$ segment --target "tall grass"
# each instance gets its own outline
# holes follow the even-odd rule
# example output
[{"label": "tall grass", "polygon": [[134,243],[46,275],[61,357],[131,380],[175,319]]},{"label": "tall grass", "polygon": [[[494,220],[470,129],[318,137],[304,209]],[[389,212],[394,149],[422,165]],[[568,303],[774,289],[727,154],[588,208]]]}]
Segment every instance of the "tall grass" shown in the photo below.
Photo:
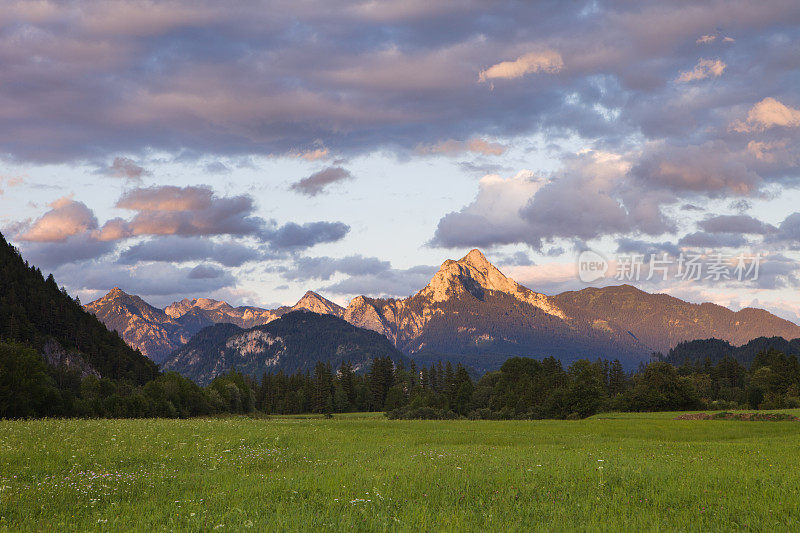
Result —
[{"label": "tall grass", "polygon": [[175,420],[49,420],[0,422],[0,530],[82,531],[87,530],[320,530],[525,530],[800,530],[800,422],[676,421],[669,415],[625,415],[572,421],[388,421],[379,416],[339,416],[331,420],[304,417],[262,419],[238,418]]}]

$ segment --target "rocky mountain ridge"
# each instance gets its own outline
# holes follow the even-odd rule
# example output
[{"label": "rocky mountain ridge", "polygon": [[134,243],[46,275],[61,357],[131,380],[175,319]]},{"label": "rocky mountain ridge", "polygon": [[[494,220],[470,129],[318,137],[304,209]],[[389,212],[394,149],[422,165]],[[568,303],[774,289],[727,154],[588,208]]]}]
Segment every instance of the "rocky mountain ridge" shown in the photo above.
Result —
[{"label": "rocky mountain ridge", "polygon": [[86,307],[111,327],[118,330],[128,342],[149,355],[162,357],[183,344],[202,327],[216,323],[230,323],[245,328],[266,324],[293,310],[302,309],[342,318],[353,325],[380,333],[402,352],[422,362],[441,359],[468,364],[479,370],[497,368],[508,356],[557,357],[566,363],[579,358],[601,358],[620,359],[629,369],[649,359],[656,350],[664,353],[681,341],[714,337],[741,344],[760,336],[800,337],[800,327],[760,309],[744,309],[737,312],[712,304],[693,304],[662,294],[650,294],[630,286],[591,288],[550,296],[530,290],[502,273],[478,250],[473,250],[458,260],[446,260],[427,285],[415,294],[404,299],[356,297],[344,308],[309,290],[295,305],[271,310],[254,307],[233,307],[224,302],[201,298],[176,302],[163,310],[141,305],[144,301],[130,297],[138,313],[123,305],[108,305],[121,295],[112,293]]},{"label": "rocky mountain ridge", "polygon": [[310,290],[293,306],[285,306],[271,310],[248,306],[234,307],[225,302],[206,298],[187,299],[171,304],[164,309],[156,308],[137,296],[128,294],[116,287],[103,297],[86,305],[86,310],[94,314],[110,329],[117,331],[129,345],[136,348],[156,362],[161,363],[170,354],[185,344],[202,329],[215,324],[223,323],[232,324],[245,329],[269,323],[288,312],[301,309],[337,316],[342,316],[345,310]]}]

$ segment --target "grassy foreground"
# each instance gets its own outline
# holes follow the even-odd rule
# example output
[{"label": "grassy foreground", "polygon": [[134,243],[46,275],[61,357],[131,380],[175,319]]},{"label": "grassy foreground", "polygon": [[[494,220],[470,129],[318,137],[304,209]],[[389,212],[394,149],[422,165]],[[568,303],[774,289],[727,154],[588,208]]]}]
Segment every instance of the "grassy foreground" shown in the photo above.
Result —
[{"label": "grassy foreground", "polygon": [[153,420],[52,420],[0,422],[0,531],[140,530],[372,530],[749,530],[800,531],[800,422],[675,421],[670,414],[600,416],[582,421],[387,421],[379,415],[337,417],[331,421],[312,418]]}]

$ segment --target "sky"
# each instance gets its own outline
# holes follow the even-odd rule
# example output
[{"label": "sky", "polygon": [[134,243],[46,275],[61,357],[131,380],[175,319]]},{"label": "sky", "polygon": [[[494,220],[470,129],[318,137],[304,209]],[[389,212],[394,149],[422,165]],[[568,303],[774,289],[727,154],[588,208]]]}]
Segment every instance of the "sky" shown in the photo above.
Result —
[{"label": "sky", "polygon": [[[515,2],[495,1],[210,2],[5,1],[0,12],[0,230],[28,259],[86,303],[117,286],[160,307],[185,297],[210,297],[264,308],[294,302],[309,288],[343,305],[356,295],[405,297],[422,288],[445,259],[457,259],[476,246],[508,276],[545,294],[625,282],[695,302],[710,301],[736,309],[755,305],[800,322],[800,170],[800,4],[795,1],[589,1]],[[587,283],[579,274],[578,257],[589,250],[602,259],[604,274]],[[681,266],[690,259],[703,265],[702,276],[687,277]],[[624,266],[640,262],[643,274],[634,278]],[[663,272],[651,267],[656,257],[670,266]],[[745,276],[735,269],[742,260],[749,266]]]}]

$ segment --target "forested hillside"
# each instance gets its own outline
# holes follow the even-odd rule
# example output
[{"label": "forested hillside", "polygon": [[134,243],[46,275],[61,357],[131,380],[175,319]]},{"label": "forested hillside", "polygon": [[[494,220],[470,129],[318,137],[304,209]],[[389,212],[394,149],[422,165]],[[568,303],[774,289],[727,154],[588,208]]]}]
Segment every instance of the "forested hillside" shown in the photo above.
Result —
[{"label": "forested hillside", "polygon": [[718,339],[693,340],[680,343],[669,351],[666,356],[662,356],[661,359],[676,366],[687,364],[702,364],[708,361],[716,363],[724,359],[732,359],[743,365],[750,365],[756,358],[757,354],[770,350],[776,350],[790,356],[800,356],[800,339],[787,340],[781,337],[759,337],[741,346],[735,346],[728,342]]},{"label": "forested hillside", "polygon": [[73,299],[63,290],[59,288],[52,275],[45,278],[40,270],[24,261],[18,251],[0,234],[0,339],[27,344],[40,351],[49,339],[54,339],[64,350],[77,352],[101,376],[112,379],[124,379],[142,385],[158,376],[157,366],[137,351],[133,350],[115,333],[110,331],[94,316],[84,310],[79,302]]},{"label": "forested hillside", "polygon": [[307,311],[293,311],[270,323],[245,330],[231,324],[219,324],[206,328],[193,337],[189,343],[177,351],[164,362],[164,370],[176,371],[202,384],[208,384],[217,376],[234,369],[250,376],[258,377],[264,372],[292,372],[312,370],[318,362],[329,364],[336,368],[346,362],[351,363],[355,370],[366,370],[373,359],[380,358],[401,361],[406,358],[384,336],[370,330],[356,327],[340,318],[330,315],[323,315]]}]

